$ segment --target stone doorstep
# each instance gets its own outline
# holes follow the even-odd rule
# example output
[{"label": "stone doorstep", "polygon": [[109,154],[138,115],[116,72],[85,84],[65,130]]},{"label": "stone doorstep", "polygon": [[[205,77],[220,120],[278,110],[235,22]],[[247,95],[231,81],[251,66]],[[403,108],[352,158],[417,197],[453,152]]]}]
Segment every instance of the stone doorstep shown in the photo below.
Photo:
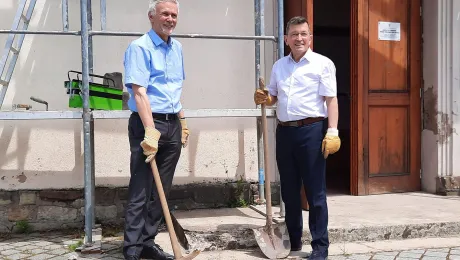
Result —
[{"label": "stone doorstep", "polygon": [[[448,223],[441,222],[437,223],[413,224],[393,226],[367,226],[352,228],[329,228],[329,235],[330,243],[333,244],[351,242],[368,242],[413,239],[417,238],[452,237],[460,235],[460,221]],[[240,249],[248,249],[258,247],[253,233],[252,228],[234,228],[230,229],[216,230],[208,232],[204,231],[186,231],[186,235],[190,244],[191,248],[196,248],[202,251],[229,250]],[[311,239],[310,232],[304,226],[303,239],[303,245],[309,246]],[[168,240],[164,242],[169,244],[169,235]]]},{"label": "stone doorstep", "polygon": [[[266,221],[264,216],[251,208],[241,208],[237,209],[222,209],[191,211],[178,211],[174,213],[179,222],[185,230],[189,242],[192,248],[196,248],[203,251],[226,250],[254,248],[258,246],[253,233],[254,228],[264,227]],[[436,237],[451,237],[460,235],[460,221],[452,221],[438,222],[434,219],[423,221],[417,220],[401,224],[396,221],[392,223],[382,223],[378,221],[374,223],[359,224],[362,220],[357,219],[354,223],[347,223],[345,227],[342,223],[330,221],[329,230],[329,238],[331,243],[359,242],[366,242]],[[303,245],[309,245],[311,236],[308,227],[308,214],[304,214],[304,220]],[[275,209],[274,214],[275,218],[282,224],[283,220],[276,218],[277,214]],[[164,241],[165,244],[170,244],[168,235],[168,241]]]}]

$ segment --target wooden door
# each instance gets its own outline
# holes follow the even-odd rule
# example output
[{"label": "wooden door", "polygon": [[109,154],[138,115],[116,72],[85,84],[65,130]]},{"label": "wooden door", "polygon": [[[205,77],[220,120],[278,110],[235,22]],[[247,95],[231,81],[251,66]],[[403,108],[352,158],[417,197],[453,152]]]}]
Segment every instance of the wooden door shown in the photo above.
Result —
[{"label": "wooden door", "polygon": [[[358,152],[352,152],[352,194],[357,195],[415,191],[420,190],[421,118],[420,101],[421,79],[421,31],[420,0],[355,0],[352,5],[352,114],[352,137],[353,150]],[[394,29],[394,25],[385,22],[400,23],[400,33]]]},{"label": "wooden door", "polygon": [[[294,1],[290,0],[284,0],[284,30],[286,27],[287,23],[292,17],[297,16],[302,16],[307,18],[311,34],[313,34],[313,0],[298,0]],[[301,191],[301,195],[300,193],[301,198],[302,208],[304,210],[309,210],[309,207],[304,188],[302,184]],[[285,44],[285,55],[288,55],[290,52],[290,48]],[[313,40],[312,40],[310,48],[313,49]],[[284,32],[285,34],[288,32]]]}]

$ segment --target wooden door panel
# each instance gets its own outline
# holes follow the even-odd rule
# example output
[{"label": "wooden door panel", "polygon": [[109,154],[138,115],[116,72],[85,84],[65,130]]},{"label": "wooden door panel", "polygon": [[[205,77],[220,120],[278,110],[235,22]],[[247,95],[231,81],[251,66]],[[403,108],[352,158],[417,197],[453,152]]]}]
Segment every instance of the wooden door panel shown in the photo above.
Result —
[{"label": "wooden door panel", "polygon": [[[408,27],[409,13],[408,2],[411,0],[388,0],[384,1],[369,1],[369,91],[377,91],[388,90],[401,91],[408,90],[408,78],[409,72],[407,71],[408,65],[407,59],[408,55],[408,39],[407,35],[410,30]],[[390,41],[380,40],[378,26],[380,22],[399,22],[401,32],[400,37],[400,41]]]},{"label": "wooden door panel", "polygon": [[[364,0],[353,1],[352,28],[352,96],[354,100],[352,104],[352,128],[355,132],[352,136],[353,148],[358,152],[358,156],[353,156],[352,180],[357,183],[352,188],[352,193],[356,195],[414,191],[420,190],[420,139],[421,135],[420,114],[421,64],[421,33],[420,0],[384,0],[380,1]],[[379,22],[400,22],[400,41],[390,41],[379,39]]]},{"label": "wooden door panel", "polygon": [[369,111],[369,177],[375,177],[393,175],[409,175],[410,171],[408,153],[409,155],[408,142],[408,124],[409,112],[407,107],[400,107],[390,106],[386,107],[378,106],[370,106]]}]

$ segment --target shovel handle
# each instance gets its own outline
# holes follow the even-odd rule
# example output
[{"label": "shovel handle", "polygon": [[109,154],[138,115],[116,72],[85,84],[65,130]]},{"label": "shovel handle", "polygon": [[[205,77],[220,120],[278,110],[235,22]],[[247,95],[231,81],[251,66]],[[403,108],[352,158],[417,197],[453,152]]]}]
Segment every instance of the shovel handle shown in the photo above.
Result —
[{"label": "shovel handle", "polygon": [[159,195],[162,208],[170,238],[172,246],[175,259],[180,259],[182,258],[182,254],[179,245],[177,237],[173,227],[172,221],[170,213],[166,199],[163,187],[155,159],[154,158],[151,162],[151,166],[156,187],[157,187],[158,193]]},{"label": "shovel handle", "polygon": [[[264,157],[265,179],[265,188],[266,204],[267,226],[271,227],[272,223],[272,215],[271,192],[271,183],[270,176],[271,172],[268,163],[269,159],[268,154],[268,132],[267,127],[266,108],[266,104],[261,104],[261,115],[262,113],[261,119],[262,131],[263,141]],[[264,80],[261,76],[259,79],[259,88],[264,91],[265,88],[265,84]]]}]

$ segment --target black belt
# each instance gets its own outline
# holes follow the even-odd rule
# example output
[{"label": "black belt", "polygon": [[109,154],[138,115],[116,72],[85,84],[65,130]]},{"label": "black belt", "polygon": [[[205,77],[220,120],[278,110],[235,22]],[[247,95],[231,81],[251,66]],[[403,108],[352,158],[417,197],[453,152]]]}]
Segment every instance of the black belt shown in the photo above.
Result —
[{"label": "black belt", "polygon": [[[166,120],[166,121],[173,120],[177,119],[178,118],[178,114],[168,114],[156,113],[152,113],[152,115],[153,119]],[[139,115],[138,112],[133,112],[133,114]]]},{"label": "black belt", "polygon": [[311,124],[317,122],[321,121],[325,119],[324,117],[308,117],[310,118],[301,119],[301,120],[282,122],[280,120],[279,124],[282,126],[285,126],[298,127]]}]

